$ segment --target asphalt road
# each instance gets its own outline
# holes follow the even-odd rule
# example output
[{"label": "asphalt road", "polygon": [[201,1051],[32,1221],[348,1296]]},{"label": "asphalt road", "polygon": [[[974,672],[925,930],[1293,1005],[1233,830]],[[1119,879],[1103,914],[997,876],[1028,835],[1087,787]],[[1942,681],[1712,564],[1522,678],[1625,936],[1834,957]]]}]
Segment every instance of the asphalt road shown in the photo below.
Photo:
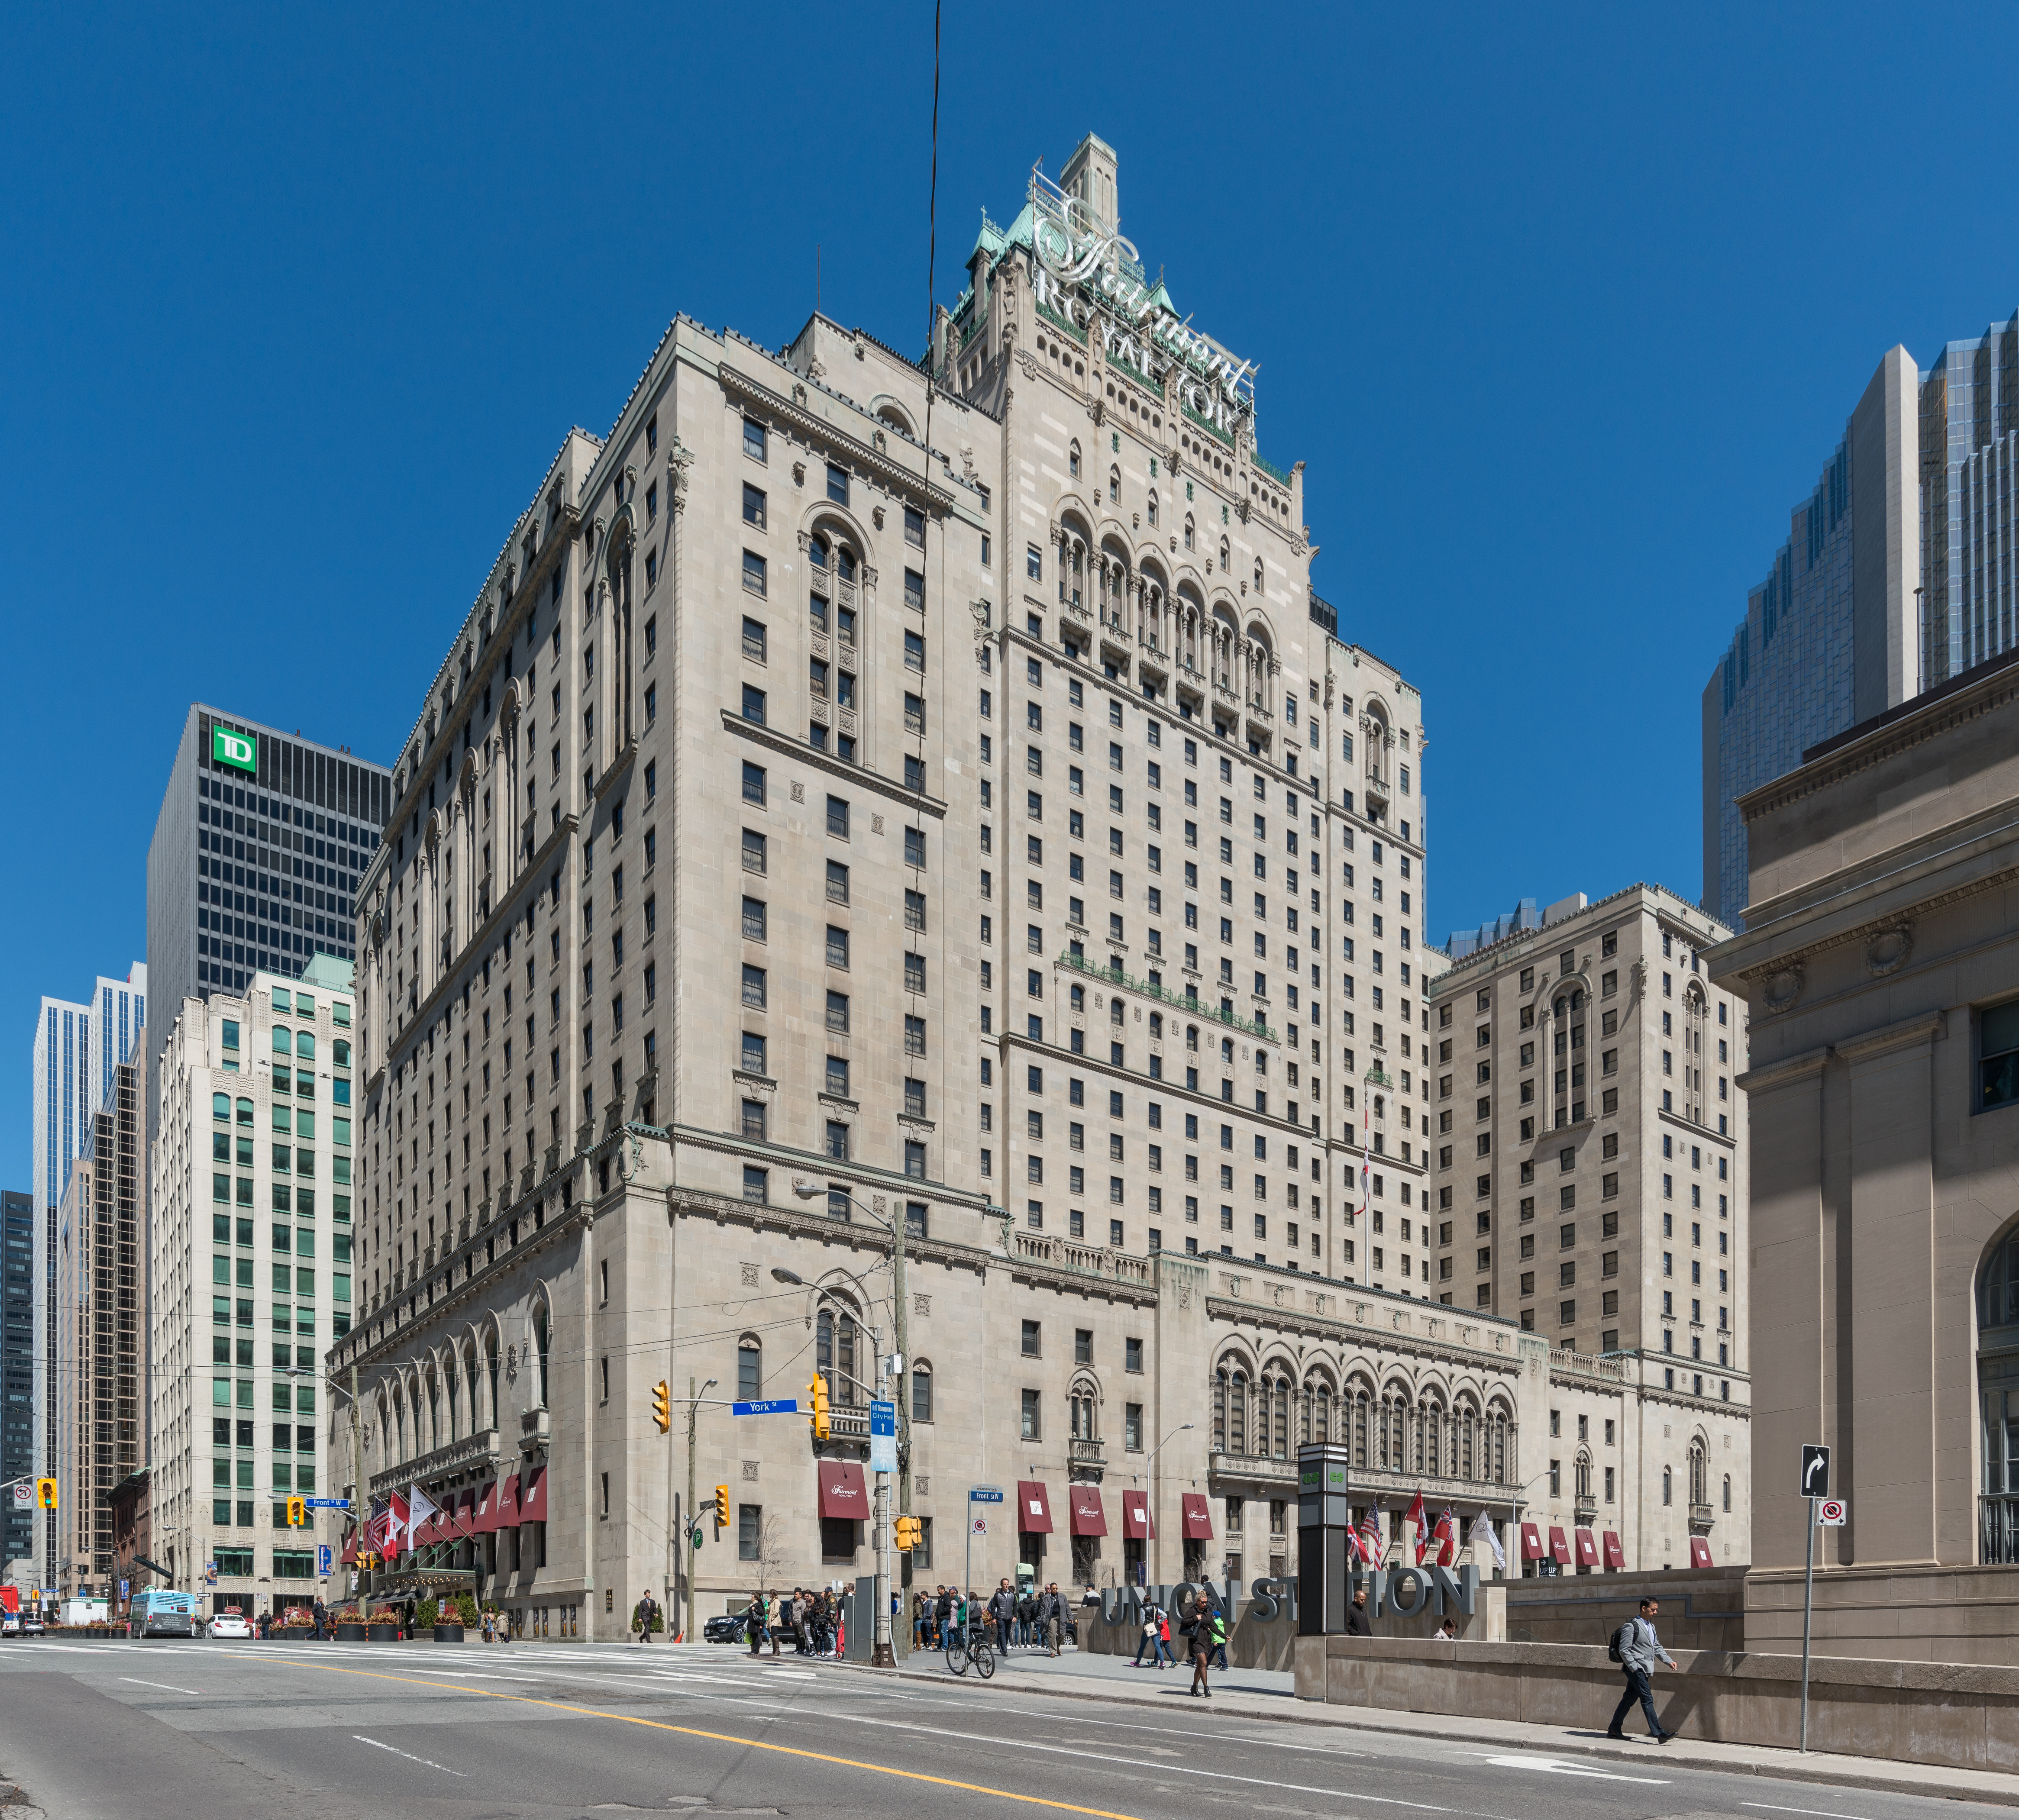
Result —
[{"label": "asphalt road", "polygon": [[1216,1811],[1312,1820],[1529,1820],[1537,1815],[1630,1820],[1910,1820],[1956,1811],[1952,1803],[1691,1770],[1656,1752],[1623,1765],[1212,1712],[1195,1703],[1112,1707],[961,1682],[894,1681],[832,1666],[749,1659],[736,1650],[589,1645],[311,1645],[169,1641],[97,1643],[13,1639],[0,1648],[0,1775],[54,1820],[609,1820],[628,1814],[711,1816],[824,1815],[949,1820],[1069,1814],[1136,1820]]}]

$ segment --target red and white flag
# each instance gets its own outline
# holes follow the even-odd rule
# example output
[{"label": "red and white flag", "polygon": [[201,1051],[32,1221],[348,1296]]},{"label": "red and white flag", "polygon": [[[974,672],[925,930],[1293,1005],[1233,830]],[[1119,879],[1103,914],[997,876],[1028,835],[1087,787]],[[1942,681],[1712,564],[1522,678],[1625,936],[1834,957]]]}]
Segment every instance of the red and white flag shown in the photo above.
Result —
[{"label": "red and white flag", "polygon": [[1424,1496],[1419,1488],[1407,1514],[1408,1520],[1413,1527],[1415,1565],[1421,1566],[1427,1553],[1429,1538]]},{"label": "red and white flag", "polygon": [[1452,1509],[1448,1505],[1440,1516],[1434,1532],[1435,1539],[1440,1545],[1436,1564],[1448,1568],[1455,1563],[1459,1546],[1459,1521]]},{"label": "red and white flag", "polygon": [[375,1499],[369,1534],[373,1547],[380,1553],[394,1550],[405,1532],[407,1511],[404,1500],[394,1492],[381,1500]]},{"label": "red and white flag", "polygon": [[411,1486],[406,1529],[408,1549],[413,1546],[412,1537],[423,1525],[438,1514],[440,1509],[421,1486],[415,1483]]}]

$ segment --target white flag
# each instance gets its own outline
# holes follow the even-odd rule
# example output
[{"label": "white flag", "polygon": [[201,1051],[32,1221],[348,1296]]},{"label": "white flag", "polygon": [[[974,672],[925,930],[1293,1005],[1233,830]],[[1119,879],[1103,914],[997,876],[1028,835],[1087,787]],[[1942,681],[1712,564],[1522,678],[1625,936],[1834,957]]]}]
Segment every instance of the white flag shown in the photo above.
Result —
[{"label": "white flag", "polygon": [[1496,1565],[1496,1571],[1505,1573],[1506,1564],[1504,1552],[1492,1523],[1483,1509],[1470,1532],[1468,1541],[1474,1543],[1483,1539],[1490,1547]]},{"label": "white flag", "polygon": [[410,1486],[407,1527],[408,1546],[410,1550],[413,1546],[412,1538],[424,1525],[438,1514],[440,1508],[416,1483]]}]

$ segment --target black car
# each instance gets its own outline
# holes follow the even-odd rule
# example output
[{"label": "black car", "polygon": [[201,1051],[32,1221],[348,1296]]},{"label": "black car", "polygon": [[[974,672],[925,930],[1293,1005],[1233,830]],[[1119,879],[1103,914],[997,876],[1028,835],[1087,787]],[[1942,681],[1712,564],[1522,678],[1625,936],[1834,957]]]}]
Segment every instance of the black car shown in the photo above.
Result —
[{"label": "black car", "polygon": [[708,1619],[704,1625],[704,1641],[711,1643],[742,1643],[746,1637],[747,1621],[742,1613],[726,1613]]}]

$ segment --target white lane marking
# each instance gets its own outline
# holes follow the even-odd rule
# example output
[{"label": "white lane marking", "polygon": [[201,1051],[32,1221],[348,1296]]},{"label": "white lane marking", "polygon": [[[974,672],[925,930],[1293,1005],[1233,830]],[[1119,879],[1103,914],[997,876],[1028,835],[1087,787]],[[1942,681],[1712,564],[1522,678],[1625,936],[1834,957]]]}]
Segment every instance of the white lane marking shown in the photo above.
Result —
[{"label": "white lane marking", "polygon": [[926,1733],[937,1737],[1087,1759],[1115,1768],[1134,1767],[1165,1775],[1180,1774],[1287,1791],[1307,1793],[1342,1800],[1423,1812],[1471,1816],[1473,1820],[1507,1820],[1507,1817],[1483,1815],[1481,1811],[1325,1787],[1282,1783],[1273,1778],[1249,1777],[1159,1761],[1115,1758],[1109,1755],[1024,1738],[1013,1739],[957,1732],[940,1726],[851,1714],[850,1723]]},{"label": "white lane marking", "polygon": [[131,1684],[198,1697],[202,1697],[199,1691],[186,1689],[141,1680],[136,1677],[121,1676],[118,1679]]},{"label": "white lane marking", "polygon": [[464,1778],[465,1772],[456,1771],[447,1767],[404,1751],[390,1745],[358,1735],[353,1735],[355,1741],[363,1742],[405,1759],[459,1778]]},{"label": "white lane marking", "polygon": [[760,1671],[767,1676],[779,1676],[788,1678],[810,1680],[817,1678],[815,1671],[809,1670],[774,1668]]},{"label": "white lane marking", "polygon": [[1468,1752],[1468,1755],[1482,1756],[1485,1762],[1494,1766],[1532,1770],[1593,1779],[1608,1779],[1655,1786],[1666,1786],[1667,1779],[1629,1775],[1547,1756],[1520,1753],[1492,1755]]},{"label": "white lane marking", "polygon": [[1824,1820],[1867,1820],[1867,1817],[1843,1815],[1830,1811],[1814,1810],[1774,1804],[1742,1802],[1740,1806],[1763,1809],[1766,1811],[1819,1816]]}]

